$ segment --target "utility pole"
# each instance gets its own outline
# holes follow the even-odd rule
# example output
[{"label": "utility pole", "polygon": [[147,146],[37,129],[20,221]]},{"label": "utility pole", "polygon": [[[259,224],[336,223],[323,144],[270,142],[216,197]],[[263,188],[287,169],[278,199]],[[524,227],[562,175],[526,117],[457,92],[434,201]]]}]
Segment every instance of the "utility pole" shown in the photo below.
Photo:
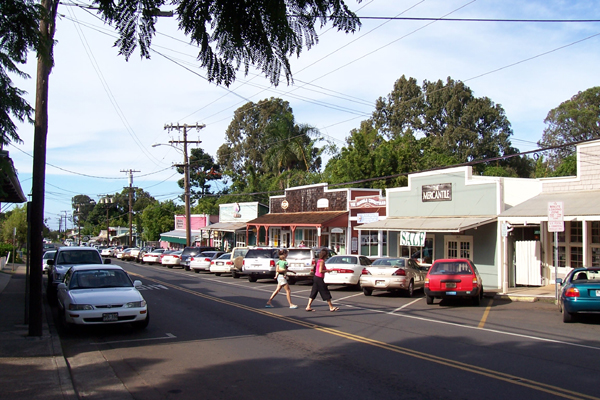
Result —
[{"label": "utility pole", "polygon": [[[63,210],[60,212],[64,213],[64,226],[65,238],[63,239],[66,239],[66,237],[68,234],[68,212],[70,211]],[[64,240],[63,241],[64,243]]]},{"label": "utility pole", "polygon": [[133,173],[138,172],[142,172],[135,170],[130,169],[128,170],[121,170],[121,172],[128,173],[129,175],[129,245],[132,246],[133,239],[132,238],[132,219],[133,197],[133,190],[138,188],[134,187],[133,186]]},{"label": "utility pole", "polygon": [[194,128],[198,131],[206,126],[202,124],[189,125],[185,124],[181,125],[179,123],[175,125],[173,123],[164,126],[164,129],[170,131],[172,130],[183,131],[183,140],[172,140],[168,142],[171,144],[183,144],[183,151],[184,161],[183,165],[184,169],[184,190],[185,204],[186,226],[186,245],[187,247],[191,246],[191,233],[190,210],[190,194],[189,171],[189,166],[187,150],[187,144],[190,143],[200,144],[202,141],[187,141],[187,128]]},{"label": "utility pole", "polygon": [[99,201],[100,204],[104,204],[106,209],[106,213],[107,235],[107,246],[110,246],[110,238],[109,233],[110,235],[109,211],[110,207],[113,203],[114,202],[113,197],[112,195],[103,195]]}]

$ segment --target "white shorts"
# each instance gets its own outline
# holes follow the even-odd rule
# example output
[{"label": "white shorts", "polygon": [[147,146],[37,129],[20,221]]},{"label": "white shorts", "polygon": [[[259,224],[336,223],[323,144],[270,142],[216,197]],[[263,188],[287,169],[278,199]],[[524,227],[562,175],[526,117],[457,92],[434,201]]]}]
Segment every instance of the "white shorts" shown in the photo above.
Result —
[{"label": "white shorts", "polygon": [[279,276],[278,274],[277,281],[278,285],[283,286],[283,285],[287,285],[288,283],[286,276],[280,274]]}]

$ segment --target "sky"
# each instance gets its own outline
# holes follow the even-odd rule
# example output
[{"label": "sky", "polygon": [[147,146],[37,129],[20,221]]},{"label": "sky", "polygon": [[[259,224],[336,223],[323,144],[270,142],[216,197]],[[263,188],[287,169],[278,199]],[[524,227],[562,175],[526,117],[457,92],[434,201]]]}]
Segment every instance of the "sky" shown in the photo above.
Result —
[{"label": "sky", "polygon": [[[376,100],[389,94],[395,81],[403,75],[414,78],[419,82],[452,79],[465,82],[476,97],[487,97],[504,108],[513,130],[512,145],[522,151],[534,150],[542,136],[548,112],[581,91],[600,85],[600,22],[557,22],[451,21],[363,19],[361,29],[353,34],[340,33],[328,26],[318,29],[320,43],[291,60],[294,82],[289,85],[284,80],[275,88],[257,71],[239,72],[235,83],[228,88],[211,84],[196,60],[197,50],[177,27],[177,18],[159,18],[151,60],[141,59],[137,52],[127,62],[113,45],[117,34],[91,12],[66,1],[60,5],[57,25],[54,68],[50,77],[49,125],[47,148],[45,216],[50,229],[58,229],[60,215],[71,214],[71,197],[82,193],[97,201],[104,195],[118,193],[129,184],[127,170],[135,170],[132,183],[161,201],[178,198],[183,192],[176,183],[180,177],[172,166],[183,161],[182,150],[167,146],[168,141],[182,139],[180,132],[165,130],[165,124],[205,124],[205,129],[188,131],[188,140],[201,140],[200,147],[215,158],[236,109],[247,103],[275,97],[288,101],[293,110],[296,122],[317,127],[325,139],[342,148],[352,129],[371,116]],[[362,0],[346,0],[346,4],[361,17],[394,17],[517,20],[600,20],[600,0],[573,1],[533,0]],[[33,149],[33,125],[18,123],[18,133],[24,143],[7,145],[25,194],[30,193]],[[18,87],[28,92],[26,99],[34,105],[36,57],[32,53],[23,69],[33,77],[29,80],[13,79]],[[2,213],[15,205],[2,204]]]}]

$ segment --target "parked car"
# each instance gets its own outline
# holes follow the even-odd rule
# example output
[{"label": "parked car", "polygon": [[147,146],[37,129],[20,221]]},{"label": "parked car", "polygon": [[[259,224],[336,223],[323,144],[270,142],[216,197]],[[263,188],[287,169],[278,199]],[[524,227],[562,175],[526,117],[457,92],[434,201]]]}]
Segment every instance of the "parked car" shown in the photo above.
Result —
[{"label": "parked car", "polygon": [[470,298],[475,306],[479,306],[482,299],[484,291],[481,277],[474,263],[468,259],[440,259],[434,261],[429,270],[425,279],[425,284],[424,289],[427,304],[433,304],[435,298]]},{"label": "parked car", "polygon": [[224,253],[219,256],[211,261],[210,267],[209,271],[217,276],[219,276],[224,273],[230,273],[233,266],[232,253]]},{"label": "parked car", "polygon": [[132,261],[136,260],[141,250],[140,248],[136,247],[132,247],[125,250],[122,255],[122,260],[131,261]]},{"label": "parked car", "polygon": [[67,272],[64,279],[58,286],[57,299],[61,318],[66,328],[72,324],[87,325],[131,323],[137,328],[142,329],[147,327],[149,322],[149,315],[146,302],[137,288],[143,284],[140,280],[132,281],[128,275],[121,267],[114,265],[74,265]]},{"label": "parked car", "polygon": [[99,252],[101,252],[101,256],[106,257],[112,257],[114,253],[115,247],[106,247]]},{"label": "parked car", "polygon": [[596,313],[600,312],[600,268],[594,267],[589,268],[578,268],[571,270],[564,280],[559,277],[555,282],[560,285],[560,294],[558,300],[559,311],[563,313],[563,321],[566,323],[573,322],[579,313]]},{"label": "parked car", "polygon": [[103,260],[100,254],[95,248],[87,247],[66,246],[58,249],[53,259],[49,259],[47,262],[50,268],[48,273],[47,288],[47,296],[50,302],[54,302],[56,298],[56,289],[59,283],[62,283],[66,273],[73,265],[90,264],[110,264],[110,259]]},{"label": "parked car", "polygon": [[48,251],[54,251],[57,249],[57,245],[53,243],[47,242],[49,243],[44,242],[43,245],[43,253],[47,252]]},{"label": "parked car", "polygon": [[142,258],[142,263],[147,263],[151,265],[156,263],[160,263],[161,262],[160,258],[161,256],[165,251],[165,249],[159,248],[160,249],[155,249],[149,252],[144,254]]},{"label": "parked car", "polygon": [[424,283],[428,267],[420,267],[413,259],[407,258],[391,258],[385,257],[373,261],[371,265],[363,268],[360,278],[360,285],[365,296],[370,296],[376,290],[382,290],[390,292],[397,291],[403,291],[408,297],[412,297],[415,289],[424,289]]},{"label": "parked car", "polygon": [[190,257],[187,261],[190,269],[197,273],[201,271],[209,271],[210,269],[211,261],[216,258],[220,256],[225,253],[222,251],[205,251]]},{"label": "parked car", "polygon": [[168,268],[172,268],[175,266],[181,266],[181,257],[182,251],[178,250],[180,251],[173,251],[169,253],[164,253],[162,259],[161,258],[161,263],[163,266],[167,266]]},{"label": "parked car", "polygon": [[165,256],[172,253],[176,252],[178,250],[165,250],[160,256],[158,262],[159,263],[162,265],[162,261]]},{"label": "parked car", "polygon": [[56,250],[48,250],[50,251],[46,251],[43,255],[42,263],[42,267],[43,273],[47,272],[50,270],[50,266],[48,264],[48,260],[53,259],[56,253]]},{"label": "parked car", "polygon": [[124,246],[115,246],[112,253],[112,257],[116,258],[118,253],[122,252],[125,248]]},{"label": "parked car", "polygon": [[294,284],[298,281],[303,280],[312,280],[316,266],[316,261],[318,260],[319,254],[322,249],[325,249],[328,253],[327,259],[337,254],[331,249],[324,247],[315,247],[311,248],[303,247],[287,248],[288,253],[287,258],[289,270],[296,273],[288,275],[288,284]]},{"label": "parked car", "polygon": [[185,270],[190,271],[190,258],[197,255],[202,252],[207,251],[213,251],[218,250],[214,247],[210,246],[196,246],[192,247],[185,247],[181,256],[181,263]]},{"label": "parked car", "polygon": [[244,258],[250,248],[248,247],[234,247],[231,252],[231,259],[233,263],[233,266],[231,270],[232,276],[234,279],[238,279],[242,275],[243,261]]},{"label": "parked car", "polygon": [[250,282],[255,282],[259,279],[274,279],[275,275],[275,264],[279,259],[279,248],[252,248],[254,249],[249,249],[243,261],[242,274],[247,275]]},{"label": "parked car", "polygon": [[353,286],[360,287],[360,277],[364,267],[371,265],[372,261],[365,256],[359,255],[336,255],[326,260],[325,265],[327,269],[333,271],[324,273],[324,282],[327,284]]},{"label": "parked car", "polygon": [[146,247],[142,247],[137,255],[136,259],[136,263],[137,262],[143,263],[143,258],[145,254],[152,252],[155,248],[156,247],[150,246],[144,246]]},{"label": "parked car", "polygon": [[115,256],[118,259],[127,259],[128,255],[128,254],[131,250],[131,248],[125,248],[122,250],[117,252]]}]

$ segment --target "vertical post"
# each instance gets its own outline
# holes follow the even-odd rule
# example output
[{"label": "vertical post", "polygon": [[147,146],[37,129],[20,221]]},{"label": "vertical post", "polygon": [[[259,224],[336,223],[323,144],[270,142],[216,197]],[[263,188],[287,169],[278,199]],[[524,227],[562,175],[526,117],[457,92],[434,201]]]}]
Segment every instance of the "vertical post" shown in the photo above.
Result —
[{"label": "vertical post", "polygon": [[183,126],[183,144],[184,166],[184,179],[185,203],[186,225],[186,245],[187,247],[191,246],[191,227],[190,214],[191,216],[190,207],[190,199],[189,176],[189,167],[187,147],[187,126],[185,123]]},{"label": "vertical post", "polygon": [[555,266],[555,300],[558,301],[558,283],[557,285],[556,280],[558,277],[558,267],[559,261],[558,240],[558,233],[556,230],[554,233],[554,246]]}]

